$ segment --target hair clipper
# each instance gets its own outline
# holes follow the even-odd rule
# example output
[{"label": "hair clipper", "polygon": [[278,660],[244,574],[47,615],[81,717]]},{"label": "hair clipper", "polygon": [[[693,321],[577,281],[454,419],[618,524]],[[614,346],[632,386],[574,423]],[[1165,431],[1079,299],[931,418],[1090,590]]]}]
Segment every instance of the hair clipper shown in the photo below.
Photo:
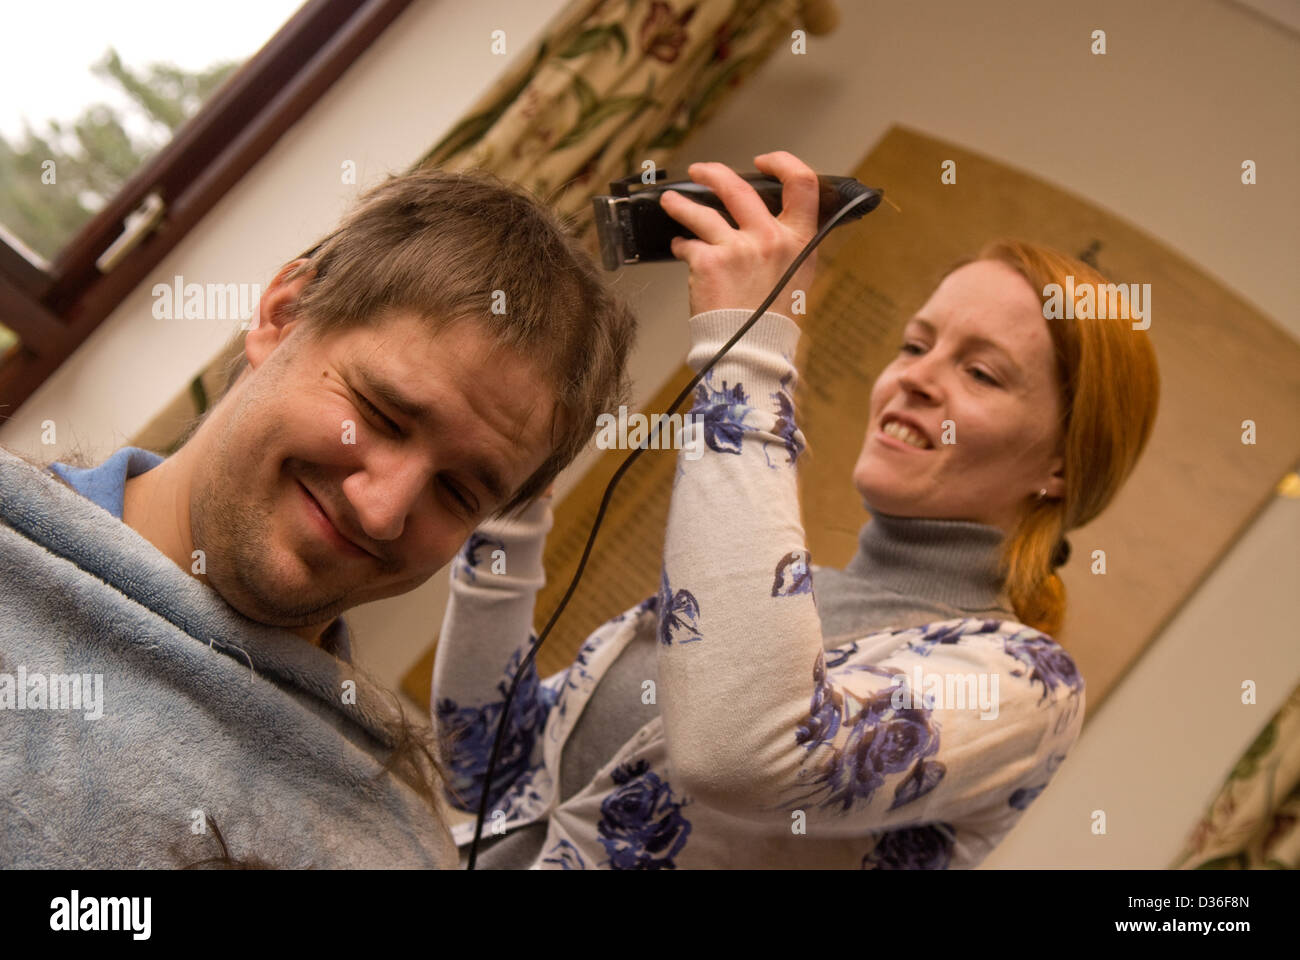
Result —
[{"label": "hair clipper", "polygon": [[[608,271],[625,264],[672,260],[671,239],[675,236],[697,239],[694,233],[668,215],[659,202],[665,190],[674,190],[695,201],[718,210],[733,228],[739,227],[721,199],[708,187],[690,180],[663,183],[668,171],[661,171],[654,184],[644,185],[639,175],[610,183],[610,195],[597,196],[592,199],[603,264]],[[854,178],[822,175],[820,180],[819,229],[848,203],[865,192],[872,196],[847,212],[840,223],[856,220],[875,209],[883,196],[883,191],[865,186]],[[750,173],[741,175],[755,189],[773,215],[781,213],[783,183],[768,174]]]}]

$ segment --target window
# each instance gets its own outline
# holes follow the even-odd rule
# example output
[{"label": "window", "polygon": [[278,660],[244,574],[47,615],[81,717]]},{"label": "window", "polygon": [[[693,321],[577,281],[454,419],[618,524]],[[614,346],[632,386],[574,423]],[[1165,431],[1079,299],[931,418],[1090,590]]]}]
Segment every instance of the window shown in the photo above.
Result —
[{"label": "window", "polygon": [[[17,5],[3,13],[6,31],[37,51],[48,42],[49,54],[5,65],[9,108],[0,118],[0,416],[10,416],[175,245],[411,2],[406,0],[240,0],[203,5],[153,1],[128,5],[79,3],[60,15],[60,2]],[[246,49],[291,14],[287,22],[245,62]],[[59,64],[56,76],[32,77],[42,61]],[[53,30],[50,25],[76,18],[77,30]]]}]

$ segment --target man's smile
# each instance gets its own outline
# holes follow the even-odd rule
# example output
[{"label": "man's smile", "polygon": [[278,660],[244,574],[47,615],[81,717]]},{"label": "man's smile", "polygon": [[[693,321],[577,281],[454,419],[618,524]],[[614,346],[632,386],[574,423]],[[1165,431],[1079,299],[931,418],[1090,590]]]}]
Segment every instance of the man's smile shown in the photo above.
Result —
[{"label": "man's smile", "polygon": [[311,523],[321,537],[333,548],[342,554],[359,557],[371,557],[374,556],[344,536],[332,522],[322,506],[305,486],[299,481],[295,481]]}]

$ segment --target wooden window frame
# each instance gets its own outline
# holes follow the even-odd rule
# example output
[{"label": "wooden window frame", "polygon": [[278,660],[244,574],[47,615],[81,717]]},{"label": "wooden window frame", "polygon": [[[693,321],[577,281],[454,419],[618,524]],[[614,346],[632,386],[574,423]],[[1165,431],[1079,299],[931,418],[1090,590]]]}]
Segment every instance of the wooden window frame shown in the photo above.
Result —
[{"label": "wooden window frame", "polygon": [[[0,239],[0,322],[15,332],[20,339],[0,361],[0,421],[12,415],[176,245],[412,2],[408,0],[308,0],[257,53],[238,69],[158,154],[143,165],[101,211],[66,245],[46,270]],[[153,194],[165,205],[160,220],[105,272],[96,263],[123,234],[125,221]]]}]

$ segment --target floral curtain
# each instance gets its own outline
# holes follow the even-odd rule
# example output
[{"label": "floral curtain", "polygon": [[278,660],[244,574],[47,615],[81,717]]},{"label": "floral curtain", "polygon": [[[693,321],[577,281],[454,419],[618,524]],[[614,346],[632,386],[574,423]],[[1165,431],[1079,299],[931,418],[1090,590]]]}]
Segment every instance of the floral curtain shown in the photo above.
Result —
[{"label": "floral curtain", "polygon": [[[812,35],[831,32],[839,21],[835,0],[575,0],[557,16],[530,49],[416,165],[458,170],[479,167],[523,185],[555,210],[595,257],[599,256],[589,198],[608,191],[609,181],[640,173],[647,159],[676,179],[686,175],[674,167],[675,151],[689,133],[707,121],[727,98],[780,45],[793,43],[792,31],[799,28]],[[236,337],[132,443],[169,454],[178,449],[188,424],[204,412],[222,384],[222,370],[241,349],[242,337]]]},{"label": "floral curtain", "polygon": [[1171,867],[1186,869],[1295,869],[1300,866],[1300,686],[1296,687],[1280,710],[1270,720],[1236,764],[1205,816],[1194,827],[1183,851]]},{"label": "floral curtain", "polygon": [[456,170],[479,167],[524,185],[572,223],[574,230],[596,254],[590,197],[607,191],[609,181],[640,173],[646,160],[682,179],[685,171],[672,169],[676,149],[693,129],[706,122],[726,99],[779,45],[792,43],[792,30],[801,27],[811,34],[832,30],[837,16],[831,0],[701,0],[673,5],[662,0],[587,0],[570,7],[544,35],[524,63],[487,92],[465,117],[418,164]]}]

